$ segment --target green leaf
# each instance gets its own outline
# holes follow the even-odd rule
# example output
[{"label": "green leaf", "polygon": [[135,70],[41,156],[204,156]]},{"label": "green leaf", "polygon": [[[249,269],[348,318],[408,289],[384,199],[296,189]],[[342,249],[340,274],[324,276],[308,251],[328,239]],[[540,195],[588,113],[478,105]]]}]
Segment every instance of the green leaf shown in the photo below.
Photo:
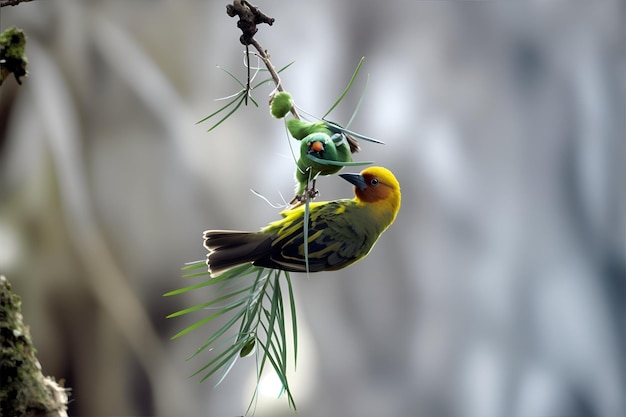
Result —
[{"label": "green leaf", "polygon": [[[206,281],[169,292],[163,295],[168,296],[176,295],[191,291],[193,290],[220,283],[224,281],[247,275],[249,270],[253,270],[261,267],[256,267],[251,264],[245,264],[231,269],[216,277],[212,277]],[[208,271],[200,273],[182,275],[185,278],[210,275]]]},{"label": "green leaf", "polygon": [[206,374],[201,377],[201,382],[207,379],[221,368],[227,363],[232,360],[238,358],[238,351],[243,347],[237,344],[233,344],[226,349],[218,355],[212,360],[194,373],[191,375],[194,376],[199,375],[209,368],[209,370]]},{"label": "green leaf", "polygon": [[191,359],[206,349],[219,339],[222,335],[236,323],[241,317],[244,314],[245,310],[240,310],[237,314],[233,316],[230,320],[217,331],[213,334],[211,336],[207,341],[196,350],[193,355],[192,355],[187,359]]},{"label": "green leaf", "polygon": [[371,142],[380,144],[384,144],[384,142],[378,140],[361,134],[355,132],[347,129],[334,122],[323,119],[326,124],[327,128],[336,133],[341,133],[345,135],[352,136],[364,140]]},{"label": "green leaf", "polygon": [[[236,112],[241,105],[245,101],[247,94],[246,92],[242,92],[239,96],[241,97],[239,101],[235,107],[231,110],[208,130],[208,132],[212,131],[227,119],[234,113]],[[253,101],[253,103],[255,103],[256,104],[257,103]]]},{"label": "green leaf", "polygon": [[[220,317],[229,314],[225,324],[221,325],[188,359],[189,360],[204,352],[217,350],[207,363],[201,366],[193,375],[201,375],[201,382],[218,374],[216,385],[222,382],[237,361],[244,348],[256,345],[257,383],[254,396],[249,405],[248,411],[258,396],[258,385],[266,363],[270,363],[278,376],[288,399],[289,405],[295,409],[295,402],[289,387],[287,374],[288,360],[291,356],[289,349],[294,349],[294,365],[297,359],[297,324],[295,320],[295,303],[292,285],[287,272],[245,264],[231,269],[218,276],[192,286],[168,293],[170,295],[208,286],[217,291],[207,302],[183,309],[168,316],[175,317],[190,313],[212,309],[217,310],[176,334],[173,338],[178,338]],[[288,339],[284,295],[289,297],[293,334],[293,347],[288,345]],[[201,267],[202,263],[192,263],[182,269],[192,271]],[[281,281],[283,274],[287,282],[287,293],[283,292]]]},{"label": "green leaf", "polygon": [[[220,302],[228,299],[245,292],[249,291],[249,287],[243,289],[229,293],[220,297],[214,299],[208,302],[191,307],[181,310],[166,316],[166,318],[171,318],[181,316],[196,311],[207,308],[216,304]],[[240,305],[242,300],[244,300],[248,297],[244,297],[235,302],[238,305]],[[223,309],[227,306],[222,306]]]},{"label": "green leaf", "polygon": [[229,71],[226,69],[219,66],[216,67],[228,74],[231,78],[237,82],[241,88],[245,90],[246,89],[246,85],[245,85],[234,75]]},{"label": "green leaf", "polygon": [[327,112],[322,117],[322,119],[326,119],[324,118],[333,111],[336,106],[340,103],[351,88],[357,77],[365,58],[363,57],[362,57],[359,62],[347,86],[339,97]]},{"label": "green leaf", "polygon": [[[237,361],[239,355],[231,355],[231,359],[230,362],[226,361],[227,362],[220,366],[220,368],[223,368],[222,373],[219,378],[215,384],[215,386],[218,386],[223,381]],[[214,373],[212,371],[209,375],[205,376],[202,380],[204,380],[209,377]]]},{"label": "green leaf", "polygon": [[204,118],[195,123],[199,124],[209,119],[218,114],[230,106],[237,101],[238,98],[239,100],[242,95],[243,91],[240,91],[240,92],[236,94],[233,100],[232,100],[222,107]]},{"label": "green leaf", "polygon": [[206,267],[206,261],[204,260],[198,260],[200,261],[195,261],[187,263],[180,269],[184,271],[187,270],[197,269],[201,268]]},{"label": "green leaf", "polygon": [[197,289],[208,286],[212,284],[211,280],[208,280],[203,282],[190,286],[175,290],[169,292],[164,294],[164,296],[169,296],[181,294],[192,290]]},{"label": "green leaf", "polygon": [[[309,265],[309,257],[308,234],[309,226],[310,204],[310,199],[308,194],[305,199],[305,207],[303,221],[303,230],[305,263],[306,271],[307,276],[310,272]],[[311,179],[312,170],[308,168],[309,172],[308,184],[311,184],[312,177]]]},{"label": "green leaf", "polygon": [[285,271],[284,272],[288,288],[288,295],[290,304],[293,339],[294,361],[294,369],[297,362],[298,340],[297,333],[298,335],[297,326],[297,321],[296,312],[295,299],[292,285],[289,272]]},{"label": "green leaf", "polygon": [[358,161],[344,162],[331,160],[327,160],[319,158],[311,154],[307,154],[306,157],[311,160],[318,163],[326,165],[343,166],[356,166],[369,165],[375,163],[372,161],[368,161],[356,162]]},{"label": "green leaf", "polygon": [[204,325],[228,312],[234,309],[245,302],[241,302],[236,304],[219,311],[197,322],[181,331],[172,337],[171,336],[171,340],[176,339]]},{"label": "green leaf", "polygon": [[[233,105],[237,103],[228,113],[209,128],[208,132],[212,131],[238,110],[242,103],[244,103],[249,98],[256,107],[260,107],[258,103],[252,96],[250,92],[262,85],[269,82],[274,81],[271,77],[261,81],[250,88],[242,82],[233,74],[229,71],[219,66],[218,67],[236,81],[238,85],[242,88],[239,92],[229,97],[235,97],[225,105],[209,115],[200,120],[196,124],[202,123],[210,119]],[[293,64],[293,61],[279,70],[278,69],[278,74]]]},{"label": "green leaf", "polygon": [[280,270],[275,272],[276,285],[276,289],[274,292],[274,298],[277,305],[277,311],[278,321],[277,321],[280,338],[280,344],[281,360],[285,367],[285,372],[286,374],[287,352],[287,346],[285,326],[285,318],[283,300],[282,292],[279,281],[280,277]]},{"label": "green leaf", "polygon": [[356,107],[351,116],[351,117],[346,125],[346,128],[349,128],[357,114],[361,106],[365,96],[365,93],[367,89],[369,82],[369,73],[366,78],[365,86],[364,87]]},{"label": "green leaf", "polygon": [[296,406],[289,387],[286,375],[281,372],[281,367],[276,360],[276,359],[272,354],[269,347],[260,341],[258,342],[262,347],[264,351],[264,357],[266,357],[272,365],[278,376],[284,389],[287,394],[289,404],[294,410],[298,410]]}]

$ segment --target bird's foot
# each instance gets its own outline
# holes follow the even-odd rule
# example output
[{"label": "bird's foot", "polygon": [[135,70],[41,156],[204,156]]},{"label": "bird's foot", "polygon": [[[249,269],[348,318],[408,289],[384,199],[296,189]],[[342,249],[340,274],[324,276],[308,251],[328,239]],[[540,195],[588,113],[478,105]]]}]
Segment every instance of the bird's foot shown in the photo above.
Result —
[{"label": "bird's foot", "polygon": [[308,200],[312,200],[316,198],[319,194],[319,190],[318,190],[313,187],[311,189],[307,188],[300,194],[295,196],[289,203],[292,207],[292,208],[297,207],[303,204]]}]

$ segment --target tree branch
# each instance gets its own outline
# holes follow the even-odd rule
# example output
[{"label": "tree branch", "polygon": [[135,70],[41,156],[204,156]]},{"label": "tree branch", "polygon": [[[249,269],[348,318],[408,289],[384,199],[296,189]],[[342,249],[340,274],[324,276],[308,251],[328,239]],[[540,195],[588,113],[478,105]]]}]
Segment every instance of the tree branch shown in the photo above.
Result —
[{"label": "tree branch", "polygon": [[2,335],[2,342],[0,346],[0,396],[2,403],[0,411],[7,416],[34,416],[67,417],[68,389],[64,388],[53,379],[42,374],[41,366],[35,355],[36,351],[33,345],[28,328],[23,322],[21,311],[21,299],[12,292],[10,283],[4,276],[0,275],[0,331]]},{"label": "tree branch", "polygon": [[[245,0],[234,0],[232,4],[227,4],[226,9],[228,16],[233,17],[238,16],[239,18],[237,25],[241,30],[240,42],[244,45],[252,45],[257,51],[258,55],[263,61],[276,85],[277,92],[284,91],[280,78],[276,70],[271,61],[266,49],[264,49],[254,37],[258,30],[257,25],[263,23],[270,25],[274,23],[275,19],[264,14],[258,7],[251,4]],[[290,110],[295,119],[301,119],[294,104]]]},{"label": "tree branch", "polygon": [[0,7],[11,6],[15,6],[19,4],[25,2],[29,2],[34,0],[0,0]]}]

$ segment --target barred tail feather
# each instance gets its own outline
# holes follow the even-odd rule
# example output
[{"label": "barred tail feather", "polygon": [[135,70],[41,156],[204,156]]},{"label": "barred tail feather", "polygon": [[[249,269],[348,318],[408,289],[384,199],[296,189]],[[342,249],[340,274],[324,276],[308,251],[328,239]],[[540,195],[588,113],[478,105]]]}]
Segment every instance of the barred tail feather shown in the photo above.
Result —
[{"label": "barred tail feather", "polygon": [[260,232],[224,231],[226,230],[211,230],[204,232],[204,245],[209,251],[207,258],[207,265],[211,274],[215,276],[235,266],[249,262],[253,262],[261,258],[268,256],[271,248],[271,236]]}]

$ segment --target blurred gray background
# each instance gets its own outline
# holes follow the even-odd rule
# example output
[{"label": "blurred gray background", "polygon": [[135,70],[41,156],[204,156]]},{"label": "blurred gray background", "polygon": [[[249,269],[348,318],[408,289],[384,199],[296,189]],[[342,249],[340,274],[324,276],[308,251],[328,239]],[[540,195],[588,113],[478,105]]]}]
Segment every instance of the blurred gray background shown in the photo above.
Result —
[{"label": "blurred gray background", "polygon": [[[624,169],[626,8],[624,2],[521,2],[293,1],[257,2],[276,21],[273,27],[261,26],[256,38],[269,51],[277,68],[295,60],[281,78],[299,106],[313,115],[322,116],[344,88],[361,56],[367,57],[358,83],[330,118],[343,124],[349,120],[369,73],[368,91],[352,129],[385,141],[385,147],[366,143],[358,157],[391,168],[402,185],[403,205],[397,220],[366,259],[343,271],[294,276],[301,344],[298,368],[290,378],[300,416],[547,417],[626,416],[626,302]],[[211,332],[210,326],[173,342],[168,338],[201,316],[165,320],[167,314],[207,298],[201,291],[165,299],[161,294],[189,283],[180,278],[182,264],[205,257],[200,234],[207,228],[255,229],[277,218],[277,210],[249,192],[252,187],[274,203],[292,197],[294,168],[283,123],[268,116],[269,85],[253,92],[261,107],[248,106],[209,134],[209,124],[194,125],[223,104],[215,101],[240,89],[217,65],[244,78],[243,56],[236,21],[225,14],[225,2],[145,0],[89,1],[53,0],[1,8],[0,28],[18,25],[28,33],[29,76],[19,88],[11,78],[0,87],[0,268],[23,299],[23,308],[45,373],[65,380],[72,389],[72,415],[234,416],[243,414],[254,389],[254,360],[240,360],[221,386],[188,377],[211,356],[184,361]],[[269,376],[262,384],[256,416],[293,416]],[[336,176],[320,179],[321,199],[351,197],[351,187]]]}]

